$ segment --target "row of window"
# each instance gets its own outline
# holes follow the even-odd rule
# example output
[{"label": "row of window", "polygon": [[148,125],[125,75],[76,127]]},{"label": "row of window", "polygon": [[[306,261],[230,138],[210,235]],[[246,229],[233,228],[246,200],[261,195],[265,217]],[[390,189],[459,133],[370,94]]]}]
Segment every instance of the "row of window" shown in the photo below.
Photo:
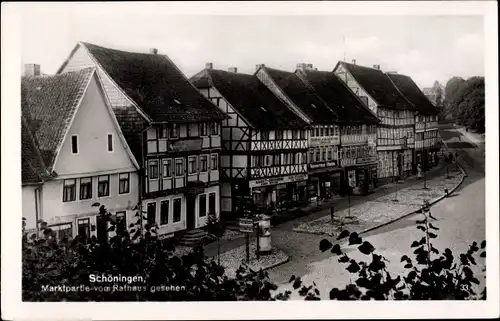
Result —
[{"label": "row of window", "polygon": [[[79,181],[79,199],[84,200],[91,199],[93,195],[93,179],[96,177],[82,177],[84,178],[65,179],[63,182],[63,202],[68,202],[75,201],[77,197],[77,181]],[[105,197],[110,196],[110,175],[97,176],[97,197]],[[119,194],[126,194],[130,192],[130,173],[122,173],[118,175],[118,182],[119,186],[118,190]]]},{"label": "row of window", "polygon": [[400,111],[393,110],[389,110],[381,108],[380,107],[377,111],[377,115],[378,117],[397,118],[401,119],[402,118],[412,118],[414,117],[414,113],[408,110],[398,110]]},{"label": "row of window", "polygon": [[[147,219],[148,223],[153,224],[157,222],[160,227],[169,224],[170,200],[161,200],[159,208],[159,222],[157,219],[157,202],[153,202],[147,203]],[[207,209],[207,194],[200,194],[198,202],[199,206],[198,207],[199,217],[205,217],[207,214],[216,212],[216,193],[214,192],[208,194],[208,212]],[[177,223],[181,221],[182,205],[182,198],[174,198],[172,201],[173,223]]]},{"label": "row of window", "polygon": [[[57,239],[61,240],[65,238],[73,238],[73,223],[69,222],[70,223],[66,223],[51,225],[48,226],[55,234]],[[77,234],[84,239],[89,239],[91,235],[91,220],[89,216],[84,218],[77,218]],[[97,217],[98,223],[96,227],[97,237],[99,241],[106,240],[108,235],[108,228],[107,224],[99,224],[101,217]],[[124,211],[116,212],[117,223],[116,228],[119,229],[127,229],[126,212]]]},{"label": "row of window", "polygon": [[419,122],[424,122],[438,121],[438,116],[436,115],[427,116],[419,115],[420,116],[416,116],[416,121]]},{"label": "row of window", "polygon": [[294,153],[287,153],[272,155],[256,155],[252,156],[252,162],[254,167],[263,167],[285,165],[298,165],[307,163],[307,154],[304,152],[300,153],[299,151]]},{"label": "row of window", "polygon": [[[79,154],[79,136],[77,135],[72,135],[71,138],[71,150],[72,154],[76,155]],[[110,133],[108,134],[107,135],[107,151],[109,152],[113,152],[114,148],[113,143],[113,135],[114,134]]]},{"label": "row of window", "polygon": [[420,140],[432,138],[436,138],[438,133],[438,131],[434,130],[433,131],[429,131],[418,133],[416,133],[416,140]]},{"label": "row of window", "polygon": [[[291,139],[297,140],[300,136],[300,139],[304,140],[307,138],[306,135],[306,130],[290,130],[291,134]],[[274,131],[274,138],[276,140],[280,140],[284,139],[284,130],[279,130],[279,129]],[[260,139],[263,140],[270,140],[270,138],[273,138],[271,134],[270,136],[270,131],[261,131],[260,134]]]},{"label": "row of window", "polygon": [[310,132],[311,137],[321,137],[334,136],[338,136],[339,134],[339,127],[337,126],[328,126],[326,127],[316,127],[311,129]]},{"label": "row of window", "polygon": [[[220,125],[216,122],[204,122],[202,123],[195,123],[186,125],[186,133],[187,137],[200,137],[212,135],[219,135],[219,127]],[[158,133],[158,138],[163,139],[175,139],[180,137],[180,124],[162,124],[164,125],[159,125],[157,129]],[[155,139],[156,137],[152,138]]]},{"label": "row of window", "polygon": [[376,155],[375,149],[371,147],[367,146],[352,146],[350,147],[343,147],[341,150],[341,157],[342,159],[355,158],[361,158],[365,157],[374,156]]},{"label": "row of window", "polygon": [[399,144],[399,140],[403,138],[404,137],[410,138],[414,137],[414,133],[411,129],[409,132],[408,128],[386,128],[382,127],[382,128],[378,127],[380,128],[377,128],[377,138],[380,139],[388,139],[397,141],[396,145],[397,144]]},{"label": "row of window", "polygon": [[336,160],[338,160],[338,146],[331,146],[329,147],[319,147],[309,150],[309,159],[311,163],[318,162]]},{"label": "row of window", "polygon": [[[171,178],[175,174],[176,177],[180,177],[184,176],[184,158],[175,158],[175,165],[171,158],[161,160],[161,174],[160,171],[160,160],[148,160],[148,175],[149,179],[158,179],[160,175],[164,178]],[[218,170],[218,154],[210,154],[210,164],[209,161],[209,155],[188,156],[188,174],[194,174],[198,172],[206,172],[210,169],[212,171]]]}]

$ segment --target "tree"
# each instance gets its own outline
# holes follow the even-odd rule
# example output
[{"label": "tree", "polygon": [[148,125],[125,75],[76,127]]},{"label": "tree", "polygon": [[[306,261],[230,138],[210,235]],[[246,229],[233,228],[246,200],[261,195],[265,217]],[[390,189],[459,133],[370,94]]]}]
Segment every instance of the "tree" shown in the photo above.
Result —
[{"label": "tree", "polygon": [[446,114],[451,114],[454,108],[455,102],[454,104],[455,98],[455,96],[461,85],[465,83],[464,79],[460,77],[452,77],[447,83],[445,87],[445,92],[444,109],[445,107]]}]

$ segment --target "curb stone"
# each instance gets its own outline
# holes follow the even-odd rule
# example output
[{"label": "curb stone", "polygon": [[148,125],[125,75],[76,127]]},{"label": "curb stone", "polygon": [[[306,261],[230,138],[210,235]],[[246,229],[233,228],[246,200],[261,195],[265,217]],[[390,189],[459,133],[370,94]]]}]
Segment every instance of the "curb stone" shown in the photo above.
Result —
[{"label": "curb stone", "polygon": [[[253,270],[257,272],[261,270],[264,271],[271,269],[276,267],[287,263],[290,262],[291,258],[288,254],[285,253],[286,257],[287,256],[285,260],[275,263],[265,267],[261,268],[258,270]],[[241,275],[244,276],[242,277],[249,275],[249,273],[245,273]],[[248,267],[248,266],[247,264],[247,268],[250,269],[252,268]]]}]

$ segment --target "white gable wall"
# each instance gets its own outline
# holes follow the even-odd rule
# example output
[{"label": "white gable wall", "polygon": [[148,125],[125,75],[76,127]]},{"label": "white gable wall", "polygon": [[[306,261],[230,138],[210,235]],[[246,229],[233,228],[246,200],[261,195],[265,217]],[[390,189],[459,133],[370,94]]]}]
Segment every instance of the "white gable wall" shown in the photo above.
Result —
[{"label": "white gable wall", "polygon": [[355,79],[342,65],[339,65],[337,69],[334,72],[349,88],[351,91],[359,97],[367,97],[368,101],[368,105],[367,106],[373,113],[377,114],[377,104],[373,98],[369,95]]},{"label": "white gable wall", "polygon": [[[110,171],[135,171],[135,168],[123,144],[118,135],[118,132],[108,108],[105,103],[105,98],[103,92],[99,89],[96,76],[94,76],[91,80],[86,92],[64,141],[54,168],[56,172],[59,176],[70,175],[80,175],[96,173],[104,173]],[[78,136],[78,154],[72,154],[71,142],[73,134]],[[107,147],[108,134],[113,134],[113,151],[109,152]]]}]

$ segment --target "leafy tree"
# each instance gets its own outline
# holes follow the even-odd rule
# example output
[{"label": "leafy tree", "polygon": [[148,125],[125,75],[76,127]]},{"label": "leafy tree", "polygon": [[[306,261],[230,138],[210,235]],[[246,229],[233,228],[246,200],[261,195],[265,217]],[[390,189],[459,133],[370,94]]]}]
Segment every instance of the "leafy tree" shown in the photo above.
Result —
[{"label": "leafy tree", "polygon": [[454,102],[456,94],[458,91],[460,86],[464,84],[465,82],[464,78],[458,77],[452,77],[447,83],[445,87],[445,92],[444,107],[446,111],[446,114],[451,114],[454,108]]},{"label": "leafy tree", "polygon": [[[40,222],[40,235],[30,235],[23,228],[22,255],[23,262],[22,281],[22,296],[24,301],[143,301],[268,300],[272,299],[271,292],[277,288],[269,279],[267,273],[263,271],[256,272],[242,267],[237,271],[235,278],[228,278],[224,273],[224,268],[212,260],[205,258],[201,247],[194,249],[191,253],[180,256],[175,253],[175,247],[171,241],[158,239],[153,225],[140,226],[143,217],[137,213],[137,221],[126,228],[119,227],[115,217],[101,205],[98,213],[110,223],[109,232],[117,232],[109,241],[99,243],[95,237],[84,239],[80,237],[58,240],[55,234],[44,222]],[[119,282],[95,284],[90,281],[90,275],[135,276],[143,277],[144,282],[123,283]],[[182,287],[180,291],[169,290],[171,285]],[[48,286],[62,286],[54,292]],[[78,291],[73,287],[89,287]],[[103,287],[92,290],[94,285]],[[131,290],[126,287],[136,287]]]}]

